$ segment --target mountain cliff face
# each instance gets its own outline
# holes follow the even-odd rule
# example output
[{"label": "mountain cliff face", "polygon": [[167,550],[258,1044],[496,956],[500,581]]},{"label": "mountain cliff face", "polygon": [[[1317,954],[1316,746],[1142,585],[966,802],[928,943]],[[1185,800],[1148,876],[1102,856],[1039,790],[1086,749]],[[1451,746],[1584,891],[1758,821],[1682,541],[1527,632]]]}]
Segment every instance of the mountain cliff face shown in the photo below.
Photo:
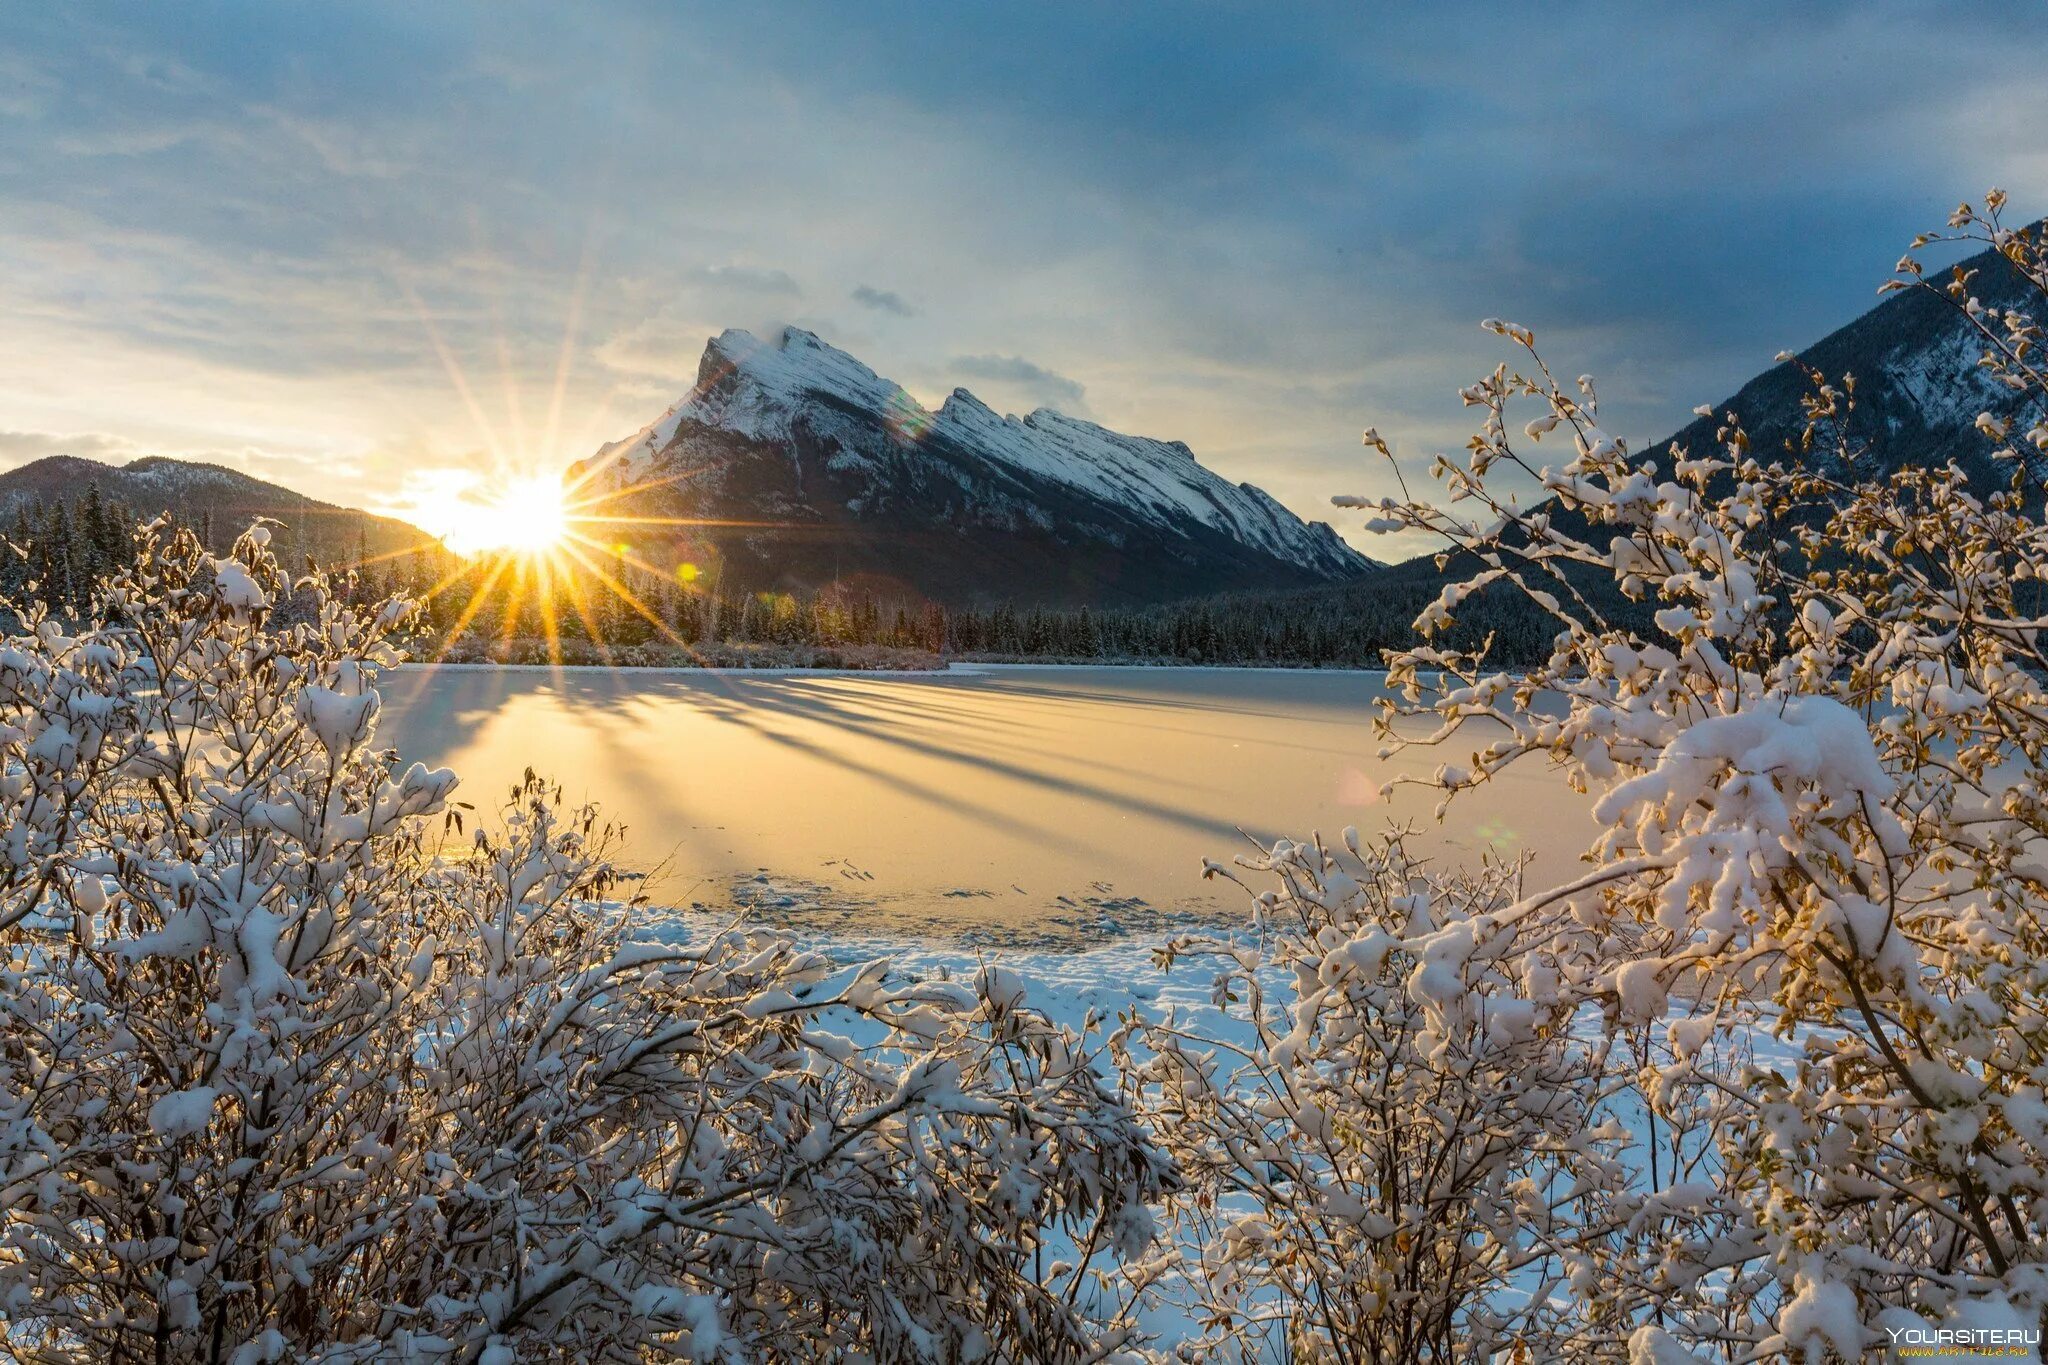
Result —
[{"label": "mountain cliff face", "polygon": [[43,457],[0,474],[0,534],[12,524],[18,511],[73,500],[95,485],[104,499],[145,520],[166,512],[193,530],[207,529],[211,549],[222,550],[259,515],[282,523],[272,542],[294,568],[308,555],[325,567],[351,563],[365,550],[371,557],[436,546],[439,542],[408,523],[314,500],[282,487],[217,465],[150,456],[117,466],[72,456]]},{"label": "mountain cliff face", "polygon": [[731,330],[708,343],[693,390],[655,423],[609,446],[575,472],[592,518],[616,517],[639,557],[695,564],[749,590],[851,583],[947,602],[1143,603],[1233,589],[1291,587],[1354,578],[1376,567],[1321,524],[1304,523],[1255,486],[1232,484],[1199,465],[1185,444],[1128,436],[1044,408],[1023,418],[999,415],[962,388],[931,412],[850,355],[792,327],[771,343]]},{"label": "mountain cliff face", "polygon": [[[1799,353],[1799,359],[1838,383],[1845,374],[1856,377],[1856,409],[1845,430],[1864,454],[1861,471],[1874,474],[1909,466],[1955,461],[1980,483],[2003,484],[2012,470],[1996,466],[1989,455],[1995,446],[1973,425],[1980,412],[2014,421],[2016,435],[2047,416],[2038,397],[2017,394],[1999,384],[1977,363],[1988,346],[1949,301],[1925,289],[1911,288],[1889,295],[1883,302]],[[1778,458],[1804,421],[1799,399],[1809,390],[1801,370],[1782,362],[1758,375],[1713,409],[1716,417],[1695,420],[1664,443],[1684,446],[1696,453],[1711,452],[1719,413],[1738,413],[1760,458]],[[1987,251],[1961,263],[1973,275],[1969,289],[1985,309],[2015,309],[2041,316],[2044,304],[2001,257]],[[1929,282],[1946,282],[1947,274],[1929,269]]]}]

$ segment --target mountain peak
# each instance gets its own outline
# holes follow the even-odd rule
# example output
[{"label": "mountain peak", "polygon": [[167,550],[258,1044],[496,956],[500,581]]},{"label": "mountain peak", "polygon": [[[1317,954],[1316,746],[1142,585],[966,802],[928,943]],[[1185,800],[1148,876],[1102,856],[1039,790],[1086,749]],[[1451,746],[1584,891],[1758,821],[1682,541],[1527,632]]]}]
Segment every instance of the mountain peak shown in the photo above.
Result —
[{"label": "mountain peak", "polygon": [[1043,407],[1024,417],[1001,415],[966,388],[955,388],[934,413],[857,358],[792,325],[770,341],[736,329],[708,341],[695,388],[655,423],[599,452],[599,461],[622,463],[614,487],[652,486],[667,490],[641,499],[666,505],[635,510],[670,517],[780,522],[790,533],[727,537],[716,553],[751,560],[746,576],[764,586],[859,571],[897,578],[937,601],[1015,595],[1050,600],[1146,601],[1229,587],[1285,586],[1350,577],[1372,566],[1324,527],[1306,524],[1262,491],[1232,483],[1203,467],[1185,443],[1129,435]]},{"label": "mountain peak", "polygon": [[706,342],[705,359],[699,366],[718,360],[732,366],[758,368],[766,375],[774,373],[779,368],[817,366],[826,369],[845,369],[873,377],[873,372],[849,353],[829,344],[812,331],[792,325],[781,328],[770,342],[745,329],[728,328]]},{"label": "mountain peak", "polygon": [[970,417],[1000,421],[1000,415],[965,387],[956,387],[938,409],[937,416],[943,420],[949,419],[958,420]]},{"label": "mountain peak", "polygon": [[806,329],[788,326],[771,345],[744,330],[729,329],[710,341],[700,367],[699,386],[684,403],[715,406],[723,420],[741,415],[739,409],[751,410],[757,420],[773,424],[776,416],[808,395],[822,395],[860,406],[914,404],[897,385],[881,377],[851,354],[833,347]]}]

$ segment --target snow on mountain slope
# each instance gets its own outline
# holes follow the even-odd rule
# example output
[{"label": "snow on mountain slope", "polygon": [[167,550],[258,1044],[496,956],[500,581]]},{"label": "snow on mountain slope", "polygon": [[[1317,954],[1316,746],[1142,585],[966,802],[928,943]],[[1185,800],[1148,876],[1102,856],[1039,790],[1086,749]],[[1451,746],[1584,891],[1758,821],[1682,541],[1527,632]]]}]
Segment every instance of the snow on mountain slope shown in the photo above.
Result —
[{"label": "snow on mountain slope", "polygon": [[[1231,483],[1201,466],[1185,444],[1124,435],[1044,408],[1022,418],[1000,415],[962,388],[934,413],[858,360],[801,328],[788,328],[772,343],[734,329],[708,343],[693,391],[646,428],[597,452],[602,485],[693,485],[691,501],[737,516],[750,511],[833,520],[913,522],[923,532],[974,530],[983,536],[1046,534],[1066,543],[1152,553],[1167,564],[1155,591],[1137,586],[1125,564],[1118,596],[1159,598],[1233,586],[1296,584],[1352,577],[1373,567],[1324,525],[1305,523],[1260,489]],[[785,469],[746,468],[770,451]],[[1060,595],[1089,597],[1067,572]],[[752,495],[753,508],[736,505],[734,495]],[[1241,574],[1233,578],[1224,561],[1234,559]]]},{"label": "snow on mountain slope", "polygon": [[[1989,458],[1993,445],[1974,425],[1980,412],[2012,422],[2020,432],[2048,416],[2037,396],[2004,388],[1978,363],[1987,345],[1952,303],[1929,289],[1892,292],[1880,304],[1799,352],[1800,365],[1775,364],[1670,439],[1693,451],[1708,450],[1721,415],[1732,410],[1742,419],[1755,450],[1775,454],[1799,443],[1808,388],[1803,367],[1810,367],[1838,382],[1844,375],[1855,377],[1855,407],[1843,428],[1852,445],[1865,452],[1859,456],[1859,474],[1867,478],[1906,467],[1955,462],[1986,488],[2004,486],[2012,471]],[[1985,252],[1960,263],[1981,306],[1994,315],[2008,308],[2039,311],[2030,286],[1996,253]]]},{"label": "snow on mountain slope", "polygon": [[990,458],[1020,470],[1076,487],[1100,498],[1127,506],[1166,528],[1191,517],[1277,556],[1313,567],[1343,568],[1347,559],[1330,542],[1253,484],[1233,485],[1200,465],[1186,444],[1129,436],[1042,407],[1024,418],[998,415],[965,389],[956,389],[936,414],[937,425],[960,434]]},{"label": "snow on mountain slope", "polygon": [[869,412],[887,412],[893,408],[928,416],[898,385],[883,379],[852,356],[828,345],[814,334],[794,327],[785,329],[779,344],[767,344],[744,330],[729,329],[707,343],[695,389],[655,422],[629,439],[601,448],[599,458],[614,456],[630,459],[648,458],[666,448],[684,422],[697,423],[763,442],[790,438],[794,421],[813,410],[816,398],[829,398]]}]

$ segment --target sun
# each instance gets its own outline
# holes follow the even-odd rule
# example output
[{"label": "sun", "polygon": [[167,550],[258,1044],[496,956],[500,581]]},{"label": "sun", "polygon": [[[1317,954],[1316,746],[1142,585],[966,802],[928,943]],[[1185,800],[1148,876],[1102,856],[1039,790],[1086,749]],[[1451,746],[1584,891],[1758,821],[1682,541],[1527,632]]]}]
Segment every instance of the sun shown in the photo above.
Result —
[{"label": "sun", "polygon": [[561,546],[568,533],[569,518],[565,490],[559,478],[543,475],[502,477],[480,488],[469,488],[433,510],[446,544],[463,554],[506,552],[532,555],[550,552]]}]

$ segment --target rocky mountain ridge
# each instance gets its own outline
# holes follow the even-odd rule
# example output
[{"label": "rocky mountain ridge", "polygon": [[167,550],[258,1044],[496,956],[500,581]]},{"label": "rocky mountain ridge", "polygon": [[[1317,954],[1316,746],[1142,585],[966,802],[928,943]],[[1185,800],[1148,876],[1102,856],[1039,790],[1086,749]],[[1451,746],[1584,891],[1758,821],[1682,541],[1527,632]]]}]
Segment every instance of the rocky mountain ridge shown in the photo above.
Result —
[{"label": "rocky mountain ridge", "polygon": [[1322,523],[1305,523],[1256,486],[1231,483],[1203,467],[1184,443],[1130,436],[1044,408],[1022,417],[1000,415],[963,388],[933,411],[850,355],[802,329],[788,327],[772,342],[730,330],[708,342],[692,390],[653,423],[600,451],[571,475],[596,518],[615,517],[639,531],[638,552],[704,566],[752,588],[821,587],[835,582],[892,583],[905,593],[940,602],[1012,600],[1072,605],[1153,602],[1224,590],[1293,587],[1355,578],[1376,568]]}]

